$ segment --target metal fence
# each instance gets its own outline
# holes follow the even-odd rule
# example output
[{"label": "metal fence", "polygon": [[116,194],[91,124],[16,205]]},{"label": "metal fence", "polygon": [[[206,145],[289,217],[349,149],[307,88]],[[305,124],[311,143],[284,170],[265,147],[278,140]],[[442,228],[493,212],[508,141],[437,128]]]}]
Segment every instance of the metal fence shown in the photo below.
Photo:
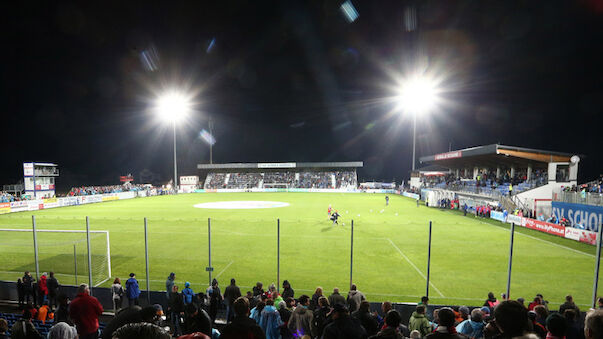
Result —
[{"label": "metal fence", "polygon": [[[113,247],[108,259],[114,266],[112,272],[126,278],[130,271],[136,273],[142,290],[165,291],[165,279],[170,272],[176,271],[178,285],[188,280],[196,293],[203,292],[215,277],[223,281],[236,275],[238,285],[244,290],[251,290],[257,281],[266,282],[265,290],[272,281],[278,290],[283,280],[300,281],[310,278],[324,286],[341,286],[343,292],[353,283],[363,287],[364,293],[391,298],[414,300],[424,295],[469,304],[470,299],[465,296],[446,297],[437,286],[463,285],[468,282],[478,280],[483,281],[494,290],[506,291],[507,296],[527,295],[525,289],[512,291],[513,281],[528,282],[546,293],[551,280],[531,274],[530,269],[535,264],[529,254],[529,237],[522,237],[520,249],[514,246],[517,241],[515,225],[511,224],[508,243],[499,236],[496,244],[491,245],[498,251],[483,254],[491,269],[481,272],[463,266],[466,254],[441,232],[447,225],[426,222],[425,227],[418,230],[404,230],[407,240],[391,237],[377,237],[350,218],[346,223],[348,239],[320,234],[310,235],[301,232],[288,220],[247,220],[244,228],[227,219],[185,220],[180,219],[154,220],[146,219],[131,220],[119,237],[113,236],[111,243]],[[62,284],[87,282],[91,285],[110,286],[114,276],[107,277],[103,284],[95,284],[94,276],[99,274],[96,266],[104,264],[105,250],[91,241],[95,221],[87,217],[81,222],[85,228],[85,242],[78,246],[85,250],[84,257],[69,247],[64,255],[57,253],[42,255],[38,222],[34,217],[30,220],[33,237],[28,248],[16,255],[31,258],[30,262],[0,272],[0,280],[16,281],[23,271],[32,269],[37,280],[43,270],[39,267],[63,267],[57,263],[64,263],[64,272],[55,270]],[[592,306],[596,302],[598,283],[602,228],[599,228],[592,298]],[[556,274],[571,276],[570,265],[563,265],[543,257],[542,264]],[[313,286],[297,284],[297,295],[314,293]],[[234,240],[244,251],[245,255],[234,257],[230,250]],[[584,291],[589,284],[583,279],[580,285],[568,286],[569,291]],[[382,294],[383,286],[401,287],[394,294]],[[5,249],[0,249],[0,256],[8,267],[11,263]],[[451,256],[458,265],[457,270],[449,271]],[[96,221],[99,225],[115,223],[113,219]],[[246,228],[253,229],[257,233],[246,233]],[[150,298],[149,291],[140,297]]]},{"label": "metal fence", "polygon": [[563,202],[570,203],[583,204],[590,205],[603,206],[603,194],[597,193],[568,192],[564,191],[554,192],[553,196],[553,200]]}]

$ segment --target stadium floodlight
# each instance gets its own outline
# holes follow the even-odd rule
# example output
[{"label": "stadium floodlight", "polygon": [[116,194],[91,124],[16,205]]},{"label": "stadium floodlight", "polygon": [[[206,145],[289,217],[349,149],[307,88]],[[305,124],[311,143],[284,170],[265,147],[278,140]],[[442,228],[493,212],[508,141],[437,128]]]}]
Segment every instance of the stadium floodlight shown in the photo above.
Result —
[{"label": "stadium floodlight", "polygon": [[438,100],[438,90],[436,82],[432,79],[423,75],[410,77],[401,82],[398,99],[400,107],[405,111],[411,112],[413,116],[413,141],[412,170],[415,171],[416,137],[416,120],[418,114],[425,114],[434,107]]},{"label": "stadium floodlight", "polygon": [[190,110],[191,102],[186,95],[175,91],[169,91],[157,97],[156,108],[157,115],[164,121],[171,122],[173,127],[174,173],[173,186],[176,193],[178,192],[177,169],[176,133],[176,124],[186,117]]}]

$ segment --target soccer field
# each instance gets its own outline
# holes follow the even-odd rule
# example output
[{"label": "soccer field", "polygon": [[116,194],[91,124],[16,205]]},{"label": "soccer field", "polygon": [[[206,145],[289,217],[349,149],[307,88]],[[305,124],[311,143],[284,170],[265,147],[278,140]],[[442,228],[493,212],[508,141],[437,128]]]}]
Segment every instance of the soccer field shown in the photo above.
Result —
[{"label": "soccer field", "polygon": [[[162,290],[169,272],[175,272],[178,285],[190,281],[195,292],[204,291],[208,283],[208,232],[207,219],[211,217],[213,275],[225,287],[233,276],[244,293],[259,280],[266,286],[277,280],[277,219],[280,219],[280,280],[288,279],[298,296],[303,293],[311,295],[317,286],[322,286],[328,296],[335,286],[347,293],[350,273],[350,223],[354,220],[354,247],[353,280],[370,301],[416,302],[425,294],[427,263],[428,223],[433,222],[430,298],[433,304],[481,305],[490,291],[498,296],[506,290],[509,244],[509,227],[498,222],[421,206],[417,208],[415,200],[390,194],[390,204],[386,208],[384,194],[300,193],[202,193],[144,198],[10,214],[0,216],[0,228],[31,229],[31,214],[36,215],[38,229],[85,230],[85,216],[89,216],[91,231],[109,231],[112,275],[122,278],[135,271],[142,289],[145,285],[144,217],[148,218],[149,258],[151,289]],[[539,292],[554,305],[562,304],[565,294],[571,294],[580,306],[590,305],[595,258],[595,247],[518,227],[515,242],[511,294],[513,298],[524,297],[528,302]],[[33,246],[17,246],[30,241],[22,237],[32,237],[29,232],[1,232],[0,279],[15,281],[25,269],[35,272]],[[67,245],[56,253],[40,252],[40,271],[55,270],[61,283],[73,283],[73,250]],[[266,201],[288,203],[286,207],[251,209],[207,209],[193,207],[198,204],[224,201]],[[333,226],[326,217],[329,204],[342,215],[338,226]],[[74,242],[70,233],[59,237],[66,245]],[[80,269],[79,280],[87,282],[87,273]],[[85,261],[85,256],[79,255],[77,261]],[[109,287],[112,278],[101,285]]]}]

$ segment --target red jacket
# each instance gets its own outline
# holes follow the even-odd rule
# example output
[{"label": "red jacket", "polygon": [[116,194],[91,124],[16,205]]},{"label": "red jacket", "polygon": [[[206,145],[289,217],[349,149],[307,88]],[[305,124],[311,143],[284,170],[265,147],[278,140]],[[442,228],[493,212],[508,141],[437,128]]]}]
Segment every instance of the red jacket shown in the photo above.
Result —
[{"label": "red jacket", "polygon": [[41,293],[41,294],[46,295],[48,294],[47,281],[47,277],[44,275],[42,275],[39,280],[38,287]]},{"label": "red jacket", "polygon": [[73,321],[80,336],[86,335],[97,331],[99,327],[98,318],[102,313],[103,309],[98,299],[86,293],[81,293],[69,304],[69,314]]}]

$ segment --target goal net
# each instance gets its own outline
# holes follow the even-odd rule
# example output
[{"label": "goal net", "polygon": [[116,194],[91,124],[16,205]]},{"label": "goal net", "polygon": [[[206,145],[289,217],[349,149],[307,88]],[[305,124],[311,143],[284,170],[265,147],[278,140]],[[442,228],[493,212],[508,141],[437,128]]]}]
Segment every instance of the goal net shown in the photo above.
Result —
[{"label": "goal net", "polygon": [[[89,283],[88,270],[88,252],[86,231],[64,230],[36,230],[36,240],[38,251],[38,265],[40,274],[53,271],[60,283],[64,285],[84,283]],[[0,273],[0,279],[14,281],[22,276],[25,271],[30,271],[35,277],[36,266],[33,231],[29,229],[0,229],[0,256],[3,260],[3,268]],[[92,282],[92,286],[98,286],[111,278],[109,231],[90,231],[90,249]]]}]

